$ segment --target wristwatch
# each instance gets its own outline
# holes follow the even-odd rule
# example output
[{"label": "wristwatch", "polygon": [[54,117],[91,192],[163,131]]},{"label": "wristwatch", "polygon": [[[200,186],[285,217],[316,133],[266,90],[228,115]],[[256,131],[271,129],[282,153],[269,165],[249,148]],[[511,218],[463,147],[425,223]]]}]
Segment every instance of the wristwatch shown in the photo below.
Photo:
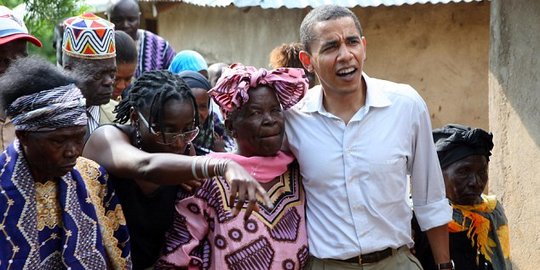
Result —
[{"label": "wristwatch", "polygon": [[453,260],[450,260],[449,262],[437,264],[437,268],[435,269],[440,270],[454,270],[455,268]]}]

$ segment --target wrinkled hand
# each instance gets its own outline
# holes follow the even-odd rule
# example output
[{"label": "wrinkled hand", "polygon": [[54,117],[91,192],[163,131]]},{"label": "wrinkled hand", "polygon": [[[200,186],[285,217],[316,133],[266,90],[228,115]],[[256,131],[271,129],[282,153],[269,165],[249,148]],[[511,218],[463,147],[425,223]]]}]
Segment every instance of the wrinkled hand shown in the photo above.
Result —
[{"label": "wrinkled hand", "polygon": [[270,208],[274,207],[265,189],[246,171],[237,163],[230,161],[227,165],[225,177],[231,184],[230,207],[232,208],[236,198],[238,198],[238,201],[233,209],[233,216],[238,215],[246,200],[249,202],[244,217],[245,220],[250,216],[253,210],[258,211],[257,200],[257,194],[259,194],[264,200],[265,205]]}]

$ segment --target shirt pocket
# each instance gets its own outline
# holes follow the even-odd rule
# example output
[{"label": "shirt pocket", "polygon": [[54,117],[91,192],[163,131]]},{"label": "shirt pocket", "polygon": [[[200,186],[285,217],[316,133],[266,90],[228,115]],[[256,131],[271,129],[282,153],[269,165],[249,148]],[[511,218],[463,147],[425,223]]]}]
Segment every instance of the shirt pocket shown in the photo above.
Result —
[{"label": "shirt pocket", "polygon": [[387,208],[391,208],[397,204],[404,201],[407,196],[406,157],[401,157],[399,158],[373,161],[369,163],[369,175],[367,187],[369,190],[374,204],[382,208],[381,210],[390,211],[393,209],[384,209]]}]

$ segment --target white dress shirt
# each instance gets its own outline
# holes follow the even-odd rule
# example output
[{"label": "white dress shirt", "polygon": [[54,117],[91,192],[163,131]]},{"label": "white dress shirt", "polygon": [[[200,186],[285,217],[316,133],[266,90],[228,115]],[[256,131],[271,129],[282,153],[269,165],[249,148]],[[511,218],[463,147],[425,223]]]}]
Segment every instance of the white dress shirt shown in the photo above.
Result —
[{"label": "white dress shirt", "polygon": [[407,175],[411,175],[411,186],[413,205],[421,228],[425,230],[448,223],[451,219],[452,211],[445,196],[445,187],[433,140],[429,113],[426,104],[411,86],[372,78],[363,73],[367,86],[366,104],[357,111],[348,124],[324,109],[321,87],[310,89],[304,99],[291,109],[285,112],[288,146],[300,164],[307,201],[307,223],[310,254],[318,258],[347,259],[356,256],[382,250],[389,247],[396,248],[405,245],[412,246],[411,225],[412,212],[408,203]]}]

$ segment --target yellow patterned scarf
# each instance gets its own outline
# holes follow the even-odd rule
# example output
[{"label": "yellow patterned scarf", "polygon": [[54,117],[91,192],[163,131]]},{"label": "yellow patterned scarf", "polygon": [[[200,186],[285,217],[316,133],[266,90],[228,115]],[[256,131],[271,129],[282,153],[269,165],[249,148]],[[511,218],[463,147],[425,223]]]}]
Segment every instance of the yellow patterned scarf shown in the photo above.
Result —
[{"label": "yellow patterned scarf", "polygon": [[509,233],[506,216],[503,209],[494,196],[488,196],[482,195],[482,203],[474,205],[458,205],[452,204],[453,210],[453,218],[449,225],[449,232],[454,233],[467,231],[467,236],[471,241],[472,245],[492,264],[495,270],[504,269],[511,269],[511,265],[509,261],[509,255],[510,251],[509,244]]}]

